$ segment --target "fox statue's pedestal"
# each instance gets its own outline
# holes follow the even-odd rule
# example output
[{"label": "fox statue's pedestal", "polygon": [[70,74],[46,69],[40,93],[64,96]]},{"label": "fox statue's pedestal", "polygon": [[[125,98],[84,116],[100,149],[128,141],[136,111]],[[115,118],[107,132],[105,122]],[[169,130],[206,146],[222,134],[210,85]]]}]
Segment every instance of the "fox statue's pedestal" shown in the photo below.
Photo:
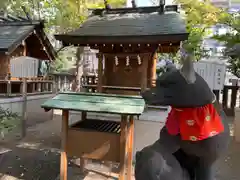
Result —
[{"label": "fox statue's pedestal", "polygon": [[234,125],[234,132],[235,140],[238,142],[240,142],[240,108],[235,108],[235,112]]}]

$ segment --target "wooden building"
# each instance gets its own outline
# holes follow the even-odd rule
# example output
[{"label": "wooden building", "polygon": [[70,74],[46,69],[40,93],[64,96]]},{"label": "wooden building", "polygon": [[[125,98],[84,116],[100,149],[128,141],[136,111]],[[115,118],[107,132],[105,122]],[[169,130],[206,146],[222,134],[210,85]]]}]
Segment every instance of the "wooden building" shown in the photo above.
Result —
[{"label": "wooden building", "polygon": [[188,34],[186,31],[185,23],[178,11],[178,7],[174,5],[169,6],[159,5],[161,6],[149,7],[140,7],[112,9],[107,8],[103,9],[95,9],[86,21],[82,24],[80,28],[64,34],[56,35],[56,39],[62,41],[64,46],[74,45],[77,46],[89,46],[90,48],[99,50],[98,57],[98,78],[96,88],[98,92],[121,94],[138,94],[140,91],[152,86],[156,76],[156,55],[159,51],[163,53],[176,52],[179,48],[180,42],[188,38]]},{"label": "wooden building", "polygon": [[[22,78],[27,78],[32,81],[28,83],[28,92],[34,94],[37,92],[43,92],[45,86],[49,87],[50,81],[44,82],[41,76],[38,72],[42,63],[54,60],[56,56],[56,53],[52,45],[46,35],[44,31],[44,21],[40,20],[39,21],[33,20],[23,17],[17,17],[10,15],[5,14],[1,14],[0,17],[0,95],[13,94],[17,94],[21,93]],[[41,83],[39,82],[41,78]]]},{"label": "wooden building", "polygon": [[44,21],[37,21],[21,17],[16,17],[9,15],[2,15],[0,18],[0,79],[12,79],[11,72],[10,62],[11,58],[15,58],[21,56],[27,56],[42,60],[54,60],[56,53],[53,47],[47,37],[44,31]]}]

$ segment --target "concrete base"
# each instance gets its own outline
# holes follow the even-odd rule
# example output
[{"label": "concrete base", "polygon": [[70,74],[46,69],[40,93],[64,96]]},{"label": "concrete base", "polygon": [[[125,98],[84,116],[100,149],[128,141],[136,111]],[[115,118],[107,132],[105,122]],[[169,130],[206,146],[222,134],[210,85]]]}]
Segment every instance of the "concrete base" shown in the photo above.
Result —
[{"label": "concrete base", "polygon": [[240,108],[235,108],[235,112],[234,125],[234,132],[235,140],[238,142],[240,142]]},{"label": "concrete base", "polygon": [[[51,94],[47,94],[45,95],[38,95],[28,96],[27,99],[27,107],[29,111],[29,112],[33,112],[35,113],[39,112],[43,112],[43,108],[42,110],[41,105],[43,103],[50,98],[51,98],[55,95]],[[23,112],[22,111],[23,98],[21,97],[15,97],[11,98],[0,98],[0,107],[2,107],[4,109],[8,109],[13,112],[19,113]]]}]

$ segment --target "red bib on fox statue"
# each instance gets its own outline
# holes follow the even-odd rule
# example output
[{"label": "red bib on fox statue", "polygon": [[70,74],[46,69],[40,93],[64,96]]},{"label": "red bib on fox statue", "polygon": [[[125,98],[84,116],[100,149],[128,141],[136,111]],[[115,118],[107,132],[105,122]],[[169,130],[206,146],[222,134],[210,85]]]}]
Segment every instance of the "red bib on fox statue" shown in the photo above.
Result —
[{"label": "red bib on fox statue", "polygon": [[184,140],[196,141],[203,140],[216,135],[223,132],[224,131],[224,127],[222,123],[221,119],[213,105],[214,104],[209,104],[201,107],[191,108],[172,108],[167,118],[166,127],[170,135],[176,135],[180,132],[181,139]]},{"label": "red bib on fox statue", "polygon": [[[161,130],[159,142],[161,144],[161,148],[163,147],[173,154],[179,154],[175,157],[183,167],[188,170],[191,180],[215,180],[215,172],[213,167],[217,159],[224,155],[228,147],[230,137],[228,124],[224,112],[216,109],[214,105],[216,99],[214,94],[204,79],[194,71],[193,62],[194,55],[190,54],[182,53],[182,68],[178,70],[173,68],[157,79],[155,87],[142,93],[142,97],[146,100],[146,104],[157,105],[164,105],[171,106],[172,109],[168,115],[165,127]],[[135,169],[135,173],[140,173],[141,169]],[[177,151],[172,151],[173,143],[176,150]],[[151,160],[160,161],[156,158],[152,157]],[[159,170],[155,169],[150,172],[156,172]],[[183,158],[180,152],[186,155]],[[160,178],[154,178],[157,180],[163,180]],[[168,180],[172,180],[170,176]],[[137,158],[135,163],[138,163]],[[142,167],[139,164],[138,167]],[[154,177],[158,177],[156,174]]]}]

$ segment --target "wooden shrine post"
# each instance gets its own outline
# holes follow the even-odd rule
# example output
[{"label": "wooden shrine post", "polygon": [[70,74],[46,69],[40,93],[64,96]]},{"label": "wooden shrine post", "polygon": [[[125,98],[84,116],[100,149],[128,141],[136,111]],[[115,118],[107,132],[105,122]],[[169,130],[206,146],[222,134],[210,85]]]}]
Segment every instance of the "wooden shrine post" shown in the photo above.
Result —
[{"label": "wooden shrine post", "polygon": [[62,113],[62,122],[61,139],[61,153],[60,176],[60,180],[67,180],[67,170],[68,166],[67,151],[67,146],[68,130],[69,113],[69,111],[67,110],[63,110]]},{"label": "wooden shrine post", "polygon": [[158,57],[156,52],[153,56],[151,70],[151,75],[150,82],[151,80],[150,84],[152,87],[156,85],[156,81],[155,83],[156,79],[156,73],[157,59]]},{"label": "wooden shrine post", "polygon": [[129,116],[129,127],[128,142],[128,154],[129,152],[128,156],[127,169],[128,167],[127,175],[127,179],[130,180],[132,175],[132,171],[133,167],[132,166],[133,156],[133,152],[134,136],[134,116]]},{"label": "wooden shrine post", "polygon": [[21,136],[23,139],[26,135],[26,129],[27,113],[27,78],[23,78],[23,81],[21,85],[22,91],[21,89],[22,93],[22,118],[21,125],[22,127]]},{"label": "wooden shrine post", "polygon": [[145,91],[147,89],[148,75],[148,68],[149,54],[147,53],[145,54],[143,54],[142,57],[142,67],[141,82],[141,92]]},{"label": "wooden shrine post", "polygon": [[126,163],[126,157],[128,149],[126,148],[128,147],[127,144],[127,116],[123,115],[121,117],[121,121],[120,125],[121,129],[120,140],[120,167],[119,180],[123,180],[125,179],[126,165],[127,161]]},{"label": "wooden shrine post", "polygon": [[102,87],[103,83],[102,85],[103,81],[103,54],[101,53],[99,53],[97,54],[98,58],[98,80],[97,89],[98,93],[101,93],[102,91]]}]

